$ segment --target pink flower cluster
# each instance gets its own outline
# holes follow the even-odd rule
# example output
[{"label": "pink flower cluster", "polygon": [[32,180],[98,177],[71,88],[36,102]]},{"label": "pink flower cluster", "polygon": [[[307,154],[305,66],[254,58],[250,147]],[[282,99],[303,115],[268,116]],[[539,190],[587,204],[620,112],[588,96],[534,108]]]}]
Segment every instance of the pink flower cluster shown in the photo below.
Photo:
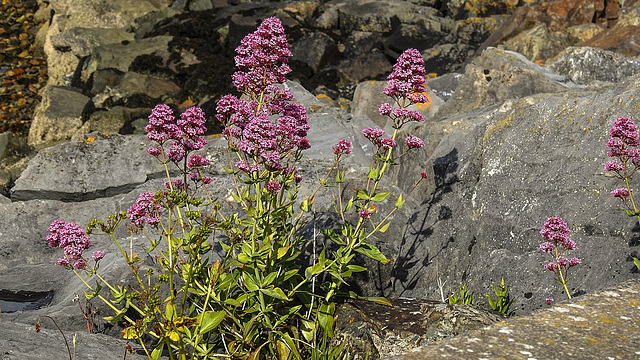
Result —
[{"label": "pink flower cluster", "polygon": [[283,162],[289,153],[308,149],[311,145],[306,137],[308,129],[306,110],[302,105],[295,103],[293,95],[283,84],[290,69],[287,63],[291,53],[288,48],[283,26],[276,17],[265,19],[255,32],[246,36],[236,50],[238,54],[235,58],[238,70],[233,77],[234,86],[246,97],[239,98],[233,95],[224,95],[217,104],[217,119],[225,125],[223,133],[232,151],[238,151],[245,156],[236,163],[236,167],[248,174],[261,170],[278,171],[286,170],[287,166]]},{"label": "pink flower cluster", "polygon": [[352,149],[352,144],[349,140],[343,139],[342,138],[334,147],[334,154],[339,156],[342,155],[347,155],[351,153]]},{"label": "pink flower cluster", "polygon": [[576,257],[569,259],[563,256],[566,251],[577,249],[575,242],[568,237],[570,230],[565,222],[560,217],[551,217],[545,221],[544,225],[540,233],[546,241],[539,245],[539,250],[548,253],[554,257],[554,261],[548,263],[543,266],[547,269],[554,272],[559,275],[559,271],[566,275],[566,271],[570,268],[575,266],[581,264],[581,260]]},{"label": "pink flower cluster", "polygon": [[430,102],[429,98],[426,94],[424,61],[419,51],[415,49],[407,49],[398,59],[393,68],[393,72],[388,77],[388,86],[383,89],[384,94],[394,99],[397,106],[386,103],[379,106],[379,113],[384,116],[389,116],[394,122],[394,128],[401,128],[405,123],[413,121],[423,121],[423,115],[417,111],[407,109],[407,107],[413,104]]},{"label": "pink flower cluster", "polygon": [[[75,223],[67,223],[62,220],[54,220],[48,229],[49,233],[46,238],[47,242],[53,247],[59,247],[63,249],[64,257],[58,259],[57,264],[67,268],[84,269],[88,268],[87,261],[83,255],[85,250],[93,247],[90,238],[82,227]],[[106,255],[101,251],[94,251],[92,257],[96,263]]]},{"label": "pink flower cluster", "polygon": [[154,226],[159,224],[159,220],[161,204],[154,199],[154,194],[149,192],[145,192],[140,194],[135,204],[130,207],[127,211],[127,214],[130,220],[133,225],[140,228],[144,226],[145,223]]},{"label": "pink flower cluster", "polygon": [[[640,141],[638,132],[635,124],[631,119],[621,117],[615,120],[609,132],[610,137],[606,144],[609,149],[607,155],[615,159],[608,161],[604,166],[604,171],[614,172],[619,179],[626,179],[630,178],[640,166]],[[627,198],[633,193],[627,188],[620,188],[612,191],[610,196],[620,198],[623,202],[626,208],[631,211],[632,206],[627,203]]]},{"label": "pink flower cluster", "polygon": [[[170,107],[164,104],[159,104],[153,109],[149,119],[149,123],[145,128],[148,139],[159,144],[159,147],[151,147],[147,151],[162,162],[167,162],[167,159],[176,163],[181,161],[189,152],[203,148],[208,143],[202,136],[206,131],[205,123],[206,119],[202,110],[197,107],[191,107],[181,114],[180,118],[176,122]],[[171,139],[171,144],[168,150],[163,155],[163,144]]]}]

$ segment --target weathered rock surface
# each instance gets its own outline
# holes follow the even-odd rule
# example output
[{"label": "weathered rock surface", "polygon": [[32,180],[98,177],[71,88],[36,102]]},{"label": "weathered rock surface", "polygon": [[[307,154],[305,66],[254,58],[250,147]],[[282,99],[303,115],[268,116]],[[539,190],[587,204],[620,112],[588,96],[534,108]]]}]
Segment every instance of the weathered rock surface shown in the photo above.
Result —
[{"label": "weathered rock surface", "polygon": [[518,53],[493,48],[489,48],[465,68],[465,76],[460,82],[450,100],[440,108],[436,115],[437,118],[454,115],[493,104],[499,104],[509,99],[516,99],[539,93],[550,93],[566,91],[577,88],[570,80],[546,70]]},{"label": "weathered rock surface", "polygon": [[596,82],[618,82],[629,76],[640,73],[640,61],[622,56],[616,53],[596,48],[586,47],[569,47],[548,62],[545,66],[555,73],[565,76],[576,82],[588,84]]},{"label": "weathered rock surface", "polygon": [[[337,314],[335,335],[332,340],[335,345],[342,344],[345,350],[354,355],[354,359],[369,359],[375,360],[401,354],[419,346],[449,337],[455,336],[474,329],[478,329],[506,318],[504,314],[496,313],[490,310],[467,305],[446,304],[436,301],[403,298],[399,299],[391,299],[392,307],[366,301],[353,301],[340,305],[337,310]],[[370,357],[366,358],[362,355],[369,353]]]},{"label": "weathered rock surface", "polygon": [[640,357],[640,281],[634,279],[602,291],[559,303],[548,308],[525,316],[513,317],[478,330],[471,331],[462,336],[443,340],[433,344],[426,345],[400,356],[388,356],[382,358],[389,360],[460,359],[497,358],[520,359],[552,359],[565,356],[586,359],[632,359]]},{"label": "weathered rock surface", "polygon": [[426,189],[419,187],[417,197],[424,200],[423,208],[413,215],[401,239],[386,249],[396,260],[392,270],[381,269],[380,275],[374,275],[383,286],[377,292],[390,296],[407,296],[427,298],[438,293],[438,279],[446,280],[453,291],[462,283],[474,284],[476,293],[491,293],[491,283],[499,283],[503,276],[517,300],[513,306],[517,313],[526,313],[540,307],[544,298],[550,295],[560,299],[561,290],[542,266],[549,259],[536,248],[542,239],[538,232],[547,217],[561,216],[568,222],[579,248],[572,254],[583,259],[584,264],[572,270],[569,290],[574,294],[590,293],[614,283],[636,277],[637,271],[629,256],[636,256],[640,250],[633,221],[621,210],[619,200],[609,196],[609,192],[622,184],[602,172],[603,165],[607,160],[605,144],[609,127],[616,118],[635,114],[640,103],[639,76],[635,75],[604,89],[578,89],[530,95],[449,117],[427,127],[417,127],[414,131],[425,139],[427,151],[407,160],[396,176],[400,187],[408,190],[411,186],[411,175],[428,164],[433,181]]}]

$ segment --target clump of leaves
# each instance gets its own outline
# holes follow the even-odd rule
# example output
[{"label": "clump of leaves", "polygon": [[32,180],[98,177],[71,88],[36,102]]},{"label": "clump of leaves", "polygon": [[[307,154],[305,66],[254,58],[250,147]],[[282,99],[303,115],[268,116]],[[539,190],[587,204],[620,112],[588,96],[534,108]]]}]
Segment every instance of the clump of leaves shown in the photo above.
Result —
[{"label": "clump of leaves", "polygon": [[510,305],[516,300],[512,300],[508,292],[509,288],[504,282],[504,277],[497,288],[492,282],[493,289],[496,296],[496,300],[489,294],[485,295],[487,297],[489,305],[493,310],[506,314],[508,314]]},{"label": "clump of leaves", "polygon": [[470,305],[473,303],[475,295],[475,291],[469,292],[465,283],[459,290],[459,294],[454,291],[448,297],[450,304],[465,304]]}]

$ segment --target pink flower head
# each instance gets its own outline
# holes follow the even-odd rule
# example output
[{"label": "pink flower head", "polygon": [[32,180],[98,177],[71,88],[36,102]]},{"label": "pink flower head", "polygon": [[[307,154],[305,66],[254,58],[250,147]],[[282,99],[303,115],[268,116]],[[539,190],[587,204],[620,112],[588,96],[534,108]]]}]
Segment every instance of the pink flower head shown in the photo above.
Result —
[{"label": "pink flower head", "polygon": [[393,110],[393,106],[388,103],[384,103],[380,105],[378,110],[381,116],[388,116]]},{"label": "pink flower head", "polygon": [[372,216],[371,215],[370,211],[366,209],[363,209],[359,211],[359,216],[363,219],[368,219]]},{"label": "pink flower head", "polygon": [[428,177],[427,173],[424,171],[422,171],[421,174],[420,173],[422,179],[427,179]]},{"label": "pink flower head", "polygon": [[415,49],[407,49],[398,59],[393,68],[393,72],[388,77],[388,85],[383,91],[384,94],[391,97],[401,97],[410,98],[413,93],[421,93],[427,90],[424,85],[426,79],[425,76],[424,61],[419,51]]},{"label": "pink flower head", "polygon": [[549,298],[545,298],[545,303],[548,305],[552,305],[552,304],[554,301],[555,300],[551,297],[547,297]]},{"label": "pink flower head", "polygon": [[617,138],[621,140],[624,145],[635,147],[640,146],[639,136],[637,130],[635,123],[630,119],[621,117],[615,120],[609,132],[609,136],[612,138]]},{"label": "pink flower head", "polygon": [[280,191],[281,187],[280,183],[279,183],[276,181],[269,181],[266,185],[266,190],[271,193],[276,193]]},{"label": "pink flower head", "polygon": [[170,107],[164,104],[159,104],[153,109],[149,118],[149,124],[144,128],[147,133],[147,138],[152,141],[162,144],[170,138],[170,133],[177,131],[177,127],[174,122],[175,117],[173,116],[173,112]]},{"label": "pink flower head", "polygon": [[568,264],[569,267],[572,267],[578,265],[582,263],[580,259],[576,257],[569,259],[567,264]]},{"label": "pink flower head", "polygon": [[422,139],[416,136],[412,135],[409,135],[405,140],[405,142],[408,148],[412,149],[416,148],[420,148],[424,146],[424,143]]},{"label": "pink flower head", "polygon": [[182,180],[178,179],[171,180],[171,184],[167,181],[162,184],[168,189],[172,189],[175,191],[185,190],[188,188],[189,184],[185,184]]},{"label": "pink flower head", "polygon": [[[86,234],[85,230],[77,224],[73,223],[67,223],[62,220],[55,220],[48,229],[50,233],[46,239],[49,244],[54,247],[62,247],[65,257],[58,259],[57,264],[66,267],[70,267],[73,261],[73,266],[79,269],[86,267],[86,262],[83,257],[83,252],[88,249],[94,246],[90,241],[90,237]],[[75,265],[81,265],[79,268]]]},{"label": "pink flower head", "polygon": [[551,262],[544,265],[544,268],[551,271],[556,271],[558,268],[558,264],[555,262]]},{"label": "pink flower head", "polygon": [[380,143],[380,149],[384,150],[382,151],[387,151],[391,149],[396,146],[396,141],[390,138],[382,138],[384,139],[380,139],[379,145]]},{"label": "pink flower head", "polygon": [[97,262],[103,258],[106,254],[105,252],[101,251],[94,251],[92,254],[92,256],[93,260]]},{"label": "pink flower head", "polygon": [[135,204],[130,207],[127,211],[127,214],[132,224],[138,227],[143,227],[145,223],[154,226],[159,224],[159,219],[161,204],[157,203],[154,198],[154,194],[149,192],[145,192],[140,194]]},{"label": "pink flower head", "polygon": [[191,169],[210,165],[210,160],[201,156],[202,155],[194,154],[189,157],[189,158],[187,162],[187,167]]},{"label": "pink flower head", "polygon": [[622,199],[623,199],[627,198],[630,194],[627,188],[619,188],[612,191],[611,192],[611,196],[614,197],[618,197]]},{"label": "pink flower head", "polygon": [[379,144],[379,138],[383,136],[385,132],[383,129],[375,128],[366,128],[362,130],[363,135],[369,140],[376,145]]},{"label": "pink flower head", "polygon": [[275,16],[266,19],[260,24],[255,32],[246,36],[236,50],[237,54],[235,61],[239,70],[233,75],[233,82],[239,92],[251,91],[258,95],[267,85],[286,82],[286,76],[291,70],[288,64],[288,57],[292,56],[288,46],[282,23]]},{"label": "pink flower head", "polygon": [[351,153],[352,149],[352,144],[349,140],[343,139],[342,138],[334,147],[334,154],[339,155],[343,155],[343,154],[347,155]]}]

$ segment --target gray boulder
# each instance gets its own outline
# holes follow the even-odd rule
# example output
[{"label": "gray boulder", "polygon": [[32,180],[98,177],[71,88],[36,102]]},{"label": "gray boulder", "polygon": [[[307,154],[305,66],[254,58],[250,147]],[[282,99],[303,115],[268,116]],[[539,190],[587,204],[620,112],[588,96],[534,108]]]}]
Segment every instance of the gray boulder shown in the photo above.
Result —
[{"label": "gray boulder", "polygon": [[636,74],[640,72],[640,62],[636,59],[626,57],[613,52],[601,49],[588,47],[569,47],[548,62],[546,63],[546,67],[556,73],[567,77],[574,81],[587,84],[598,82],[618,82],[625,78]]},{"label": "gray boulder", "polygon": [[34,145],[49,142],[53,142],[70,139],[71,135],[82,126],[85,108],[89,102],[89,98],[76,89],[65,87],[48,86],[43,90],[41,103],[37,107],[34,114],[34,118],[29,133],[29,144]]},{"label": "gray boulder", "polygon": [[441,118],[461,113],[492,104],[500,104],[509,99],[516,99],[539,93],[557,93],[578,87],[569,80],[553,73],[530,61],[520,54],[514,52],[501,50],[494,48],[489,48],[465,67],[465,75],[450,100],[443,106],[439,110],[435,117]]},{"label": "gray boulder", "polygon": [[551,295],[557,299],[565,296],[550,272],[541,267],[551,259],[536,248],[543,241],[538,232],[547,218],[558,215],[567,221],[579,248],[570,255],[580,257],[584,263],[570,271],[569,291],[574,295],[588,293],[637,276],[630,255],[638,257],[640,245],[635,234],[634,221],[621,210],[619,200],[610,197],[609,192],[622,184],[603,173],[602,168],[607,159],[605,146],[609,127],[616,118],[634,115],[637,104],[639,77],[633,76],[605,90],[593,91],[586,90],[532,95],[450,117],[428,127],[419,127],[414,131],[425,139],[427,151],[405,160],[404,170],[397,170],[398,185],[405,190],[411,187],[410,175],[427,165],[433,183],[413,194],[423,202],[423,208],[413,215],[402,237],[389,246],[390,256],[397,259],[391,270],[381,270],[384,287],[374,294],[428,298],[438,293],[437,279],[446,280],[453,291],[462,283],[473,284],[476,293],[492,293],[491,283],[498,284],[503,277],[516,301],[514,308],[519,315],[542,307],[544,298]]},{"label": "gray boulder", "polygon": [[516,358],[556,359],[561,354],[585,359],[626,358],[635,358],[639,355],[640,327],[636,320],[639,315],[637,305],[640,292],[640,283],[637,278],[608,288],[602,291],[561,303],[529,315],[510,318],[505,320],[454,338],[446,339],[434,344],[429,344],[400,356],[389,356],[383,358],[389,360],[464,359],[493,358]]}]

